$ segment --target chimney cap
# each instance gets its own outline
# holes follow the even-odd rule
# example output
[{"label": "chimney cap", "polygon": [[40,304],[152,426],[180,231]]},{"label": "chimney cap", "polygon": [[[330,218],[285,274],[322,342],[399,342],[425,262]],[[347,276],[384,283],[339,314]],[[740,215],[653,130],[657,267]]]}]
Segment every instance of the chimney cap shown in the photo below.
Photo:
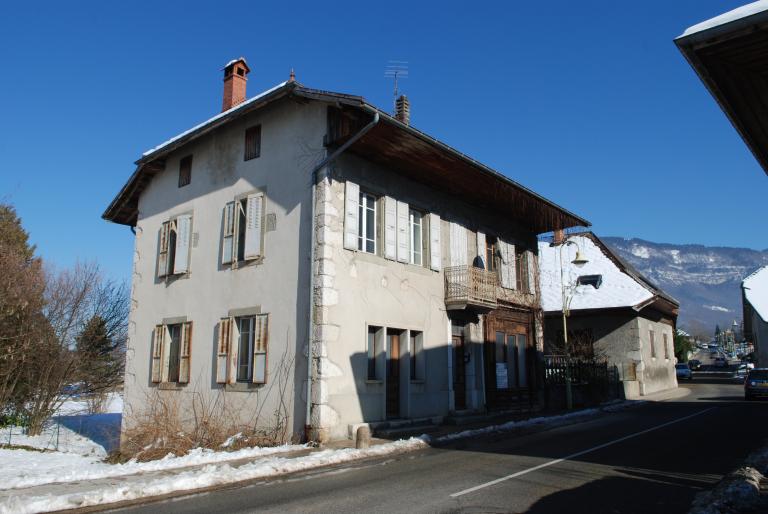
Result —
[{"label": "chimney cap", "polygon": [[229,68],[235,64],[239,62],[243,62],[242,63],[245,68],[245,72],[248,73],[250,72],[250,69],[244,57],[240,57],[229,61],[221,70],[225,70]]}]

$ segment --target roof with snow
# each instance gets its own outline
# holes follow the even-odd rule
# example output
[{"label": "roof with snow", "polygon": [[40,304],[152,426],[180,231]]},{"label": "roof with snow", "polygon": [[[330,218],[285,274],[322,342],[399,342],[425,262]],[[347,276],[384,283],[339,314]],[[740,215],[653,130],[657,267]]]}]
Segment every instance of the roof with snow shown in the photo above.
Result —
[{"label": "roof with snow", "polygon": [[744,296],[753,308],[763,320],[768,322],[768,265],[760,268],[745,278],[742,282],[742,287],[744,292]]},{"label": "roof with snow", "polygon": [[[595,235],[591,231],[568,235],[566,239],[577,244],[553,245],[547,242],[539,242],[539,259],[542,300],[542,307],[545,312],[562,312],[562,284],[560,270],[560,252],[562,251],[565,284],[572,293],[570,308],[571,312],[605,309],[630,308],[639,311],[648,306],[653,305],[660,310],[676,315],[679,305],[677,301],[651,282],[616,254]],[[579,277],[600,274],[601,280],[598,288],[591,285],[578,285]],[[577,252],[577,247],[588,261],[583,267],[579,268],[572,264]]]},{"label": "roof with snow", "polygon": [[317,101],[326,103],[334,113],[335,119],[329,113],[329,128],[326,145],[335,148],[351,139],[355,132],[378,116],[379,122],[347,148],[348,151],[388,167],[412,179],[434,187],[512,219],[518,220],[537,234],[559,229],[578,226],[589,227],[590,223],[502,174],[421,131],[402,123],[387,113],[370,104],[363,97],[308,88],[292,80],[279,84],[175,136],[144,153],[136,163],[137,169],[103,214],[103,219],[132,226],[138,221],[138,199],[155,175],[164,170],[166,157],[184,145],[208,134],[231,121],[285,98],[300,97],[301,101]]},{"label": "roof with snow", "polygon": [[692,26],[674,41],[741,136],[767,174],[768,172],[768,105],[764,93],[768,88],[768,78],[764,72],[768,67],[768,0],[761,0],[743,6]]}]

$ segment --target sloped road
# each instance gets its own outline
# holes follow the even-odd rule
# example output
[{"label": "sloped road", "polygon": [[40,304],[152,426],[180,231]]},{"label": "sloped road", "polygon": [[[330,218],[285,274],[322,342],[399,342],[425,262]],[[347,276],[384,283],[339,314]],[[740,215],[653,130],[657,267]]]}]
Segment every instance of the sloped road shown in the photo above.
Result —
[{"label": "sloped road", "polygon": [[525,436],[498,435],[460,442],[446,448],[437,448],[266,482],[261,482],[124,509],[119,512],[207,513],[212,512],[269,512],[292,513],[319,512],[440,512],[625,513],[686,512],[695,493],[712,485],[735,466],[768,435],[768,403],[744,402],[740,385],[718,380],[699,381],[683,385],[692,392],[684,398],[641,406],[581,423]]}]

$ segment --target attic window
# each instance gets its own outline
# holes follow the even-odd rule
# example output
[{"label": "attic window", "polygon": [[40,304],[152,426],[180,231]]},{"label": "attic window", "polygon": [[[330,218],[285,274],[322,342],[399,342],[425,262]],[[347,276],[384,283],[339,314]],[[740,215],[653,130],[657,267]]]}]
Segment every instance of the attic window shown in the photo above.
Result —
[{"label": "attic window", "polygon": [[190,184],[191,180],[192,155],[188,155],[180,160],[179,168],[178,187],[182,187]]},{"label": "attic window", "polygon": [[245,151],[244,160],[248,160],[260,157],[261,137],[261,125],[257,125],[246,129],[245,135]]},{"label": "attic window", "polygon": [[243,68],[238,67],[237,69],[237,73],[239,76],[243,76],[245,75],[244,70]]},{"label": "attic window", "polygon": [[583,285],[585,286],[590,285],[597,289],[599,288],[602,283],[602,275],[583,275],[578,277],[577,281],[577,285]]}]

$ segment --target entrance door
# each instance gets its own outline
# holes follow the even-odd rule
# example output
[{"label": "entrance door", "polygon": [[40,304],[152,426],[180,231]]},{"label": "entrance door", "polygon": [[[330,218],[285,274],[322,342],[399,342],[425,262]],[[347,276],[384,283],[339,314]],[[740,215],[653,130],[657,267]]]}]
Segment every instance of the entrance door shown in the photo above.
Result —
[{"label": "entrance door", "polygon": [[498,310],[487,315],[486,320],[485,364],[486,386],[486,400],[490,408],[505,408],[516,402],[520,401],[527,393],[529,388],[531,371],[529,342],[530,320],[530,314],[510,311]]},{"label": "entrance door", "polygon": [[466,409],[466,368],[464,338],[463,335],[453,335],[452,339],[454,352],[453,357],[454,369],[453,378],[454,406],[455,410],[462,410]]},{"label": "entrance door", "polygon": [[387,418],[398,418],[400,415],[400,333],[387,333],[388,343],[386,373],[386,414]]}]

